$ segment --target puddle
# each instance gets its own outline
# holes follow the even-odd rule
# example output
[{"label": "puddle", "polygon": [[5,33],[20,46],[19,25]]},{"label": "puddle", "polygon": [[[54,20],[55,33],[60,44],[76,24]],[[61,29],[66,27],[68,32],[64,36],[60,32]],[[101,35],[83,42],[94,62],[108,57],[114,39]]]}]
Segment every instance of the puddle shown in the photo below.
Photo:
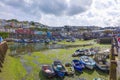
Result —
[{"label": "puddle", "polygon": [[40,66],[41,65],[40,62],[39,62],[35,60],[33,60],[33,64],[34,63]]},{"label": "puddle", "polygon": [[27,65],[26,63],[29,62],[23,59],[22,59],[20,60],[27,73],[28,74],[32,71],[32,67]]}]

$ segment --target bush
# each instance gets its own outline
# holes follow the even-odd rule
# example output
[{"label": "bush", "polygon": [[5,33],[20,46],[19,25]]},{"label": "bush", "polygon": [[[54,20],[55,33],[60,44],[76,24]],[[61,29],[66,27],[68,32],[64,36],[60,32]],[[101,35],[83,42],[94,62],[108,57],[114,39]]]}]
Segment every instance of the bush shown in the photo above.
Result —
[{"label": "bush", "polygon": [[5,32],[0,32],[0,36],[3,38],[7,38],[9,35],[9,33]]}]

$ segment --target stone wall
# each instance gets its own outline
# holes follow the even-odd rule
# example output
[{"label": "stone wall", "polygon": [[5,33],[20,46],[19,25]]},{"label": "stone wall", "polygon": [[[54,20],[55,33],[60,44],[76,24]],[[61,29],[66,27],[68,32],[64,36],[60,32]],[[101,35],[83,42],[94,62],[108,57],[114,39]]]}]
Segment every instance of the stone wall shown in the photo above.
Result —
[{"label": "stone wall", "polygon": [[8,47],[6,41],[2,42],[0,44],[0,73],[1,71],[2,66],[3,67],[2,63],[3,65],[5,57]]}]

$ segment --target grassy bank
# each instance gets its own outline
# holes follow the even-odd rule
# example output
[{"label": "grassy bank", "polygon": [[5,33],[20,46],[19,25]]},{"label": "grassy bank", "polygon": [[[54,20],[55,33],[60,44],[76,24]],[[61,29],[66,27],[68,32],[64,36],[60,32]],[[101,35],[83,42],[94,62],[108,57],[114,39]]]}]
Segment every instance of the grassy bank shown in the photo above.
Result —
[{"label": "grassy bank", "polygon": [[21,77],[24,77],[26,73],[26,71],[22,65],[19,58],[14,58],[7,55],[5,61],[3,65],[2,72],[0,74],[0,80],[19,80],[23,78]]}]

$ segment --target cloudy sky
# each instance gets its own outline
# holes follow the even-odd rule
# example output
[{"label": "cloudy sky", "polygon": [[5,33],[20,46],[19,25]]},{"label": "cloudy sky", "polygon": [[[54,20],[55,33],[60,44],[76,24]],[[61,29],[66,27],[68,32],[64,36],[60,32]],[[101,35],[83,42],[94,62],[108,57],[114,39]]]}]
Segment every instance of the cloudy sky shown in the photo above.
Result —
[{"label": "cloudy sky", "polygon": [[21,20],[35,21],[40,22],[47,25],[51,26],[55,26],[72,25],[86,25],[84,26],[89,25],[103,26],[103,27],[108,25],[109,26],[116,26],[120,25],[120,0],[0,0],[0,18],[3,19],[13,19],[11,18],[17,19],[23,21]]}]

